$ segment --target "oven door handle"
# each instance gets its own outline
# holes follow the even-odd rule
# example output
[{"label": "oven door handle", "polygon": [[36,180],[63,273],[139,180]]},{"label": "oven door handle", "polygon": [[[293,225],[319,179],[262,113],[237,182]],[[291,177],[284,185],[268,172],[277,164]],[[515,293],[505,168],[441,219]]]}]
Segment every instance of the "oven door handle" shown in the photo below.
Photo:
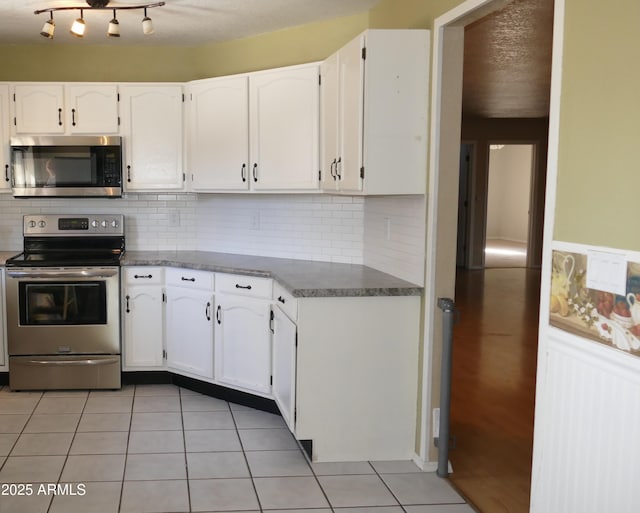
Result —
[{"label": "oven door handle", "polygon": [[120,270],[117,269],[99,269],[77,270],[67,270],[63,269],[49,270],[13,270],[7,269],[7,276],[11,278],[42,279],[77,278],[108,278],[116,276]]},{"label": "oven door handle", "polygon": [[92,365],[94,366],[111,364],[119,362],[119,358],[116,356],[112,357],[107,357],[93,358],[89,357],[85,358],[64,360],[43,360],[33,359],[25,360],[20,362],[21,365],[36,366],[81,366]]}]

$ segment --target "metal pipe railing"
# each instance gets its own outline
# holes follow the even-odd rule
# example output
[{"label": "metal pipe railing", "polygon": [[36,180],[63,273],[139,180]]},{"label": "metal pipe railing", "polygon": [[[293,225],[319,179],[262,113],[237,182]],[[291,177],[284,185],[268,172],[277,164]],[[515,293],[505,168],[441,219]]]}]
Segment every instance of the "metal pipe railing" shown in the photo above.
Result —
[{"label": "metal pipe railing", "polygon": [[449,473],[449,442],[450,434],[449,430],[451,394],[451,385],[453,338],[453,331],[455,308],[454,300],[447,298],[438,298],[438,306],[443,312],[443,338],[441,371],[440,390],[440,405],[439,432],[437,441],[438,453],[438,460],[437,475],[440,477],[448,477]]}]

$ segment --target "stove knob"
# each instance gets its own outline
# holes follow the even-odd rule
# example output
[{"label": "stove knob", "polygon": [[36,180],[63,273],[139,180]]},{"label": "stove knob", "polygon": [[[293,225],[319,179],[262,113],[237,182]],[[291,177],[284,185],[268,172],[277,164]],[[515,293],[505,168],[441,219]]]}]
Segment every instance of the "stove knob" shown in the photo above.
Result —
[{"label": "stove knob", "polygon": [[92,222],[91,220],[91,226],[92,228],[96,228],[100,225],[99,224],[97,220],[93,220]]},{"label": "stove knob", "polygon": [[38,226],[41,228],[44,228],[46,226],[46,222],[43,220],[42,220],[38,222]]},{"label": "stove knob", "polygon": [[36,221],[35,221],[32,220],[28,222],[28,226],[31,228],[35,228],[37,224]]},{"label": "stove knob", "polygon": [[111,227],[114,228],[118,228],[119,225],[117,220],[112,220],[111,223]]},{"label": "stove knob", "polygon": [[107,228],[108,224],[109,223],[105,220],[104,220],[100,223],[102,228]]}]

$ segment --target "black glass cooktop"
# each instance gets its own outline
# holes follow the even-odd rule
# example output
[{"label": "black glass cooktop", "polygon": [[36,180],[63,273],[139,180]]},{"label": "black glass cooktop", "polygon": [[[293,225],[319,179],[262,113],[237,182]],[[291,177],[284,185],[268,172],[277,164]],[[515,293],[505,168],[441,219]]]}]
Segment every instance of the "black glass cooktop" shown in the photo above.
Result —
[{"label": "black glass cooktop", "polygon": [[36,237],[24,239],[24,252],[7,259],[5,266],[10,267],[54,267],[77,266],[106,266],[119,265],[120,258],[124,251],[124,237],[95,237],[87,238],[67,237],[43,238]]}]

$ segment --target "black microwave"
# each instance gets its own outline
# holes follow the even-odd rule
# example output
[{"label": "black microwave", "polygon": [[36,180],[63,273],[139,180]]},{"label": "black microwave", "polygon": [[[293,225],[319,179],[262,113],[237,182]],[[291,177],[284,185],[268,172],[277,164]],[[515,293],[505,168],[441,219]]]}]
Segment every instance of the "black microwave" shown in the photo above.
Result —
[{"label": "black microwave", "polygon": [[23,136],[11,138],[11,176],[13,195],[17,197],[49,197],[53,196],[76,197],[120,197],[122,192],[122,147],[121,136]]}]

